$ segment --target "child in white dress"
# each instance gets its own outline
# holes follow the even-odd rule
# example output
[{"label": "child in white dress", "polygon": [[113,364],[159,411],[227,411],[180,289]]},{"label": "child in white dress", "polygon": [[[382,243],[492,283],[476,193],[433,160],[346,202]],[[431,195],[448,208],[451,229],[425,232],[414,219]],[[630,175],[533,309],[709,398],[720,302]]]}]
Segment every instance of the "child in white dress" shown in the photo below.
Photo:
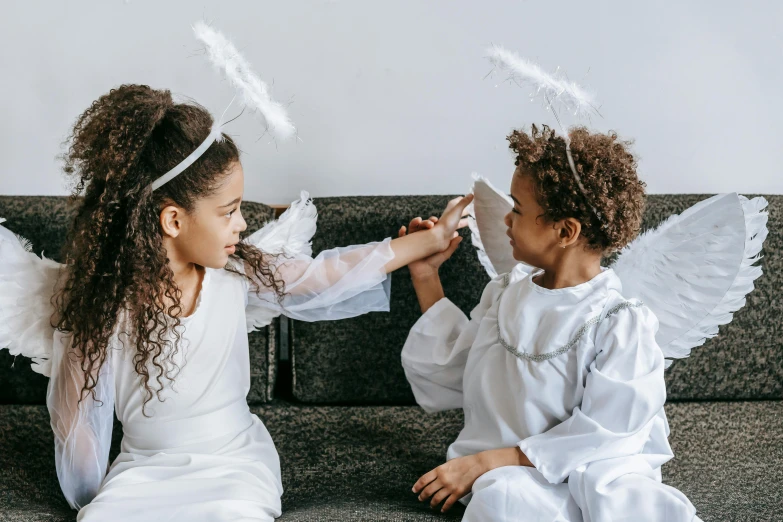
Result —
[{"label": "child in white dress", "polygon": [[[467,505],[463,521],[697,521],[695,508],[680,491],[661,483],[661,465],[672,458],[665,412],[664,355],[656,342],[657,318],[642,302],[623,297],[623,288],[614,270],[601,267],[602,256],[625,247],[640,231],[645,185],[637,178],[635,158],[616,136],[590,132],[583,128],[571,130],[571,150],[583,188],[569,170],[564,140],[545,126],[541,131],[534,126],[530,134],[516,130],[508,138],[517,158],[511,186],[512,209],[504,219],[517,267],[492,279],[469,317],[444,296],[437,270],[458,245],[458,237],[446,251],[409,265],[423,315],[412,328],[402,352],[402,364],[418,403],[428,412],[463,408],[466,425],[448,450],[447,462],[422,476],[412,488],[419,498],[447,511],[458,499]],[[437,218],[415,220],[399,234],[435,228]]]},{"label": "child in white dress", "polygon": [[[324,251],[313,260],[309,241],[315,230],[315,210],[306,193],[279,219],[240,242],[246,224],[241,213],[244,179],[237,146],[226,136],[209,144],[213,118],[200,105],[173,103],[170,92],[126,84],[101,97],[77,120],[66,158],[66,172],[75,176],[77,195],[83,196],[68,240],[64,265],[36,257],[8,230],[0,226],[0,347],[33,358],[36,370],[51,377],[47,398],[55,440],[57,474],[65,497],[83,522],[173,520],[206,521],[272,520],[280,515],[282,488],[278,455],[265,425],[247,407],[250,376],[247,332],[270,323],[279,314],[307,321],[352,317],[371,311],[389,311],[389,272],[445,248],[465,221],[462,216],[471,196],[451,201],[439,224],[426,234]],[[114,411],[123,426],[122,451],[107,471]],[[205,148],[195,162],[160,187],[151,185],[197,150],[200,142]]]}]

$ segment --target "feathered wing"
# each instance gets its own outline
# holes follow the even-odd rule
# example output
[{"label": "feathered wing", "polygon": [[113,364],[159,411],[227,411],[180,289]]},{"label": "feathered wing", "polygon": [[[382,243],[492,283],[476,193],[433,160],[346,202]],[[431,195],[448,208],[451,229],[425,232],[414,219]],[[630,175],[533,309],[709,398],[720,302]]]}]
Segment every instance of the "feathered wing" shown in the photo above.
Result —
[{"label": "feathered wing", "polygon": [[317,210],[307,191],[301,191],[299,199],[293,202],[287,210],[277,219],[268,223],[245,239],[245,242],[250,243],[266,253],[273,254],[284,254],[290,257],[299,254],[310,256],[312,252],[312,238],[316,231],[317,225]]},{"label": "feathered wing", "polygon": [[624,295],[641,299],[656,315],[660,324],[656,339],[670,365],[671,359],[688,357],[692,349],[702,345],[706,339],[717,335],[719,326],[731,322],[734,313],[745,305],[745,297],[755,288],[753,283],[763,272],[757,264],[767,232],[766,200],[760,196],[751,200],[735,193],[714,196],[695,205],[679,215],[672,216],[657,228],[641,235],[621,252],[613,267],[622,282]]},{"label": "feathered wing", "polygon": [[501,274],[509,272],[520,263],[513,256],[513,250],[509,243],[509,238],[506,233],[507,227],[504,222],[504,218],[513,206],[512,200],[505,194],[497,189],[484,177],[474,173],[472,177],[474,181],[472,191],[475,197],[467,209],[470,216],[468,221],[473,245],[476,249],[479,260],[491,278]]},{"label": "feathered wing", "polygon": [[[281,254],[287,258],[293,258],[299,255],[312,256],[312,238],[317,228],[317,210],[307,191],[301,191],[300,198],[292,203],[289,207],[279,218],[268,223],[245,239],[244,241],[255,246],[265,253],[276,255]],[[253,331],[269,324],[279,313],[265,302],[255,298],[251,292],[250,297],[246,310],[246,319],[248,331]]]},{"label": "feathered wing", "polygon": [[[59,277],[61,265],[44,257],[40,258],[30,251],[29,241],[17,236],[0,225],[0,349],[7,348],[12,355],[21,355],[31,358],[33,370],[46,376],[50,376],[54,328],[51,323],[54,310],[52,300]],[[6,221],[0,217],[0,223]]]}]

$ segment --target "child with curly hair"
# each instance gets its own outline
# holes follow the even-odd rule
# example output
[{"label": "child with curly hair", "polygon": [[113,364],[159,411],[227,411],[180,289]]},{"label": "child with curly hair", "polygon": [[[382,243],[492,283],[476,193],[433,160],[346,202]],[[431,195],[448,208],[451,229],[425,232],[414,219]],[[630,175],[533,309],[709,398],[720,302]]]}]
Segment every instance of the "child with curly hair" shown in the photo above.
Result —
[{"label": "child with curly hair", "polygon": [[[604,256],[625,246],[639,233],[646,185],[636,175],[636,161],[627,143],[610,134],[595,133],[581,127],[570,130],[570,146],[578,179],[569,166],[564,139],[545,126],[541,130],[534,125],[530,134],[515,130],[508,138],[517,160],[510,191],[515,206],[504,219],[517,268],[490,281],[469,318],[444,296],[437,269],[457,248],[459,237],[445,251],[409,265],[423,315],[413,327],[402,350],[402,364],[418,403],[428,412],[460,408],[464,410],[464,427],[447,452],[448,461],[422,476],[412,488],[421,500],[447,511],[458,500],[467,505],[463,521],[610,521],[629,520],[696,521],[695,508],[680,491],[661,483],[661,465],[672,458],[665,412],[664,356],[655,339],[658,320],[640,301],[624,299],[619,278],[600,263]],[[416,219],[399,235],[433,228],[438,219]]]},{"label": "child with curly hair", "polygon": [[[310,321],[351,317],[372,311],[389,311],[389,272],[446,248],[465,220],[461,218],[472,197],[451,200],[438,226],[425,234],[327,250],[312,259],[308,242],[315,230],[315,211],[306,193],[279,219],[240,242],[247,225],[242,216],[244,175],[237,147],[228,135],[212,141],[212,115],[194,103],[175,103],[170,92],[141,85],[124,85],[100,97],[77,120],[65,159],[65,171],[74,177],[78,208],[65,248],[63,265],[33,255],[10,231],[0,226],[0,346],[33,358],[36,370],[50,377],[47,399],[55,441],[56,469],[62,491],[81,521],[226,520],[272,520],[280,515],[282,487],[279,458],[269,433],[260,419],[249,411],[246,399],[250,386],[248,331],[268,324],[279,314]],[[123,428],[121,451],[107,471],[114,411]]]}]

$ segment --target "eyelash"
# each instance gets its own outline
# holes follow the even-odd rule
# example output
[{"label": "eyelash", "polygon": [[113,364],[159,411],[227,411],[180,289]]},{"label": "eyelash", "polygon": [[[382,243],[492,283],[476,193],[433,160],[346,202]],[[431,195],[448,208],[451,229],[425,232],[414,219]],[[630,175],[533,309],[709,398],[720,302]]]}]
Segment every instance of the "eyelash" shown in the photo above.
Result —
[{"label": "eyelash", "polygon": [[231,218],[234,212],[236,212],[237,208],[235,208],[225,214],[226,217]]},{"label": "eyelash", "polygon": [[521,212],[517,211],[516,209],[512,208],[512,212],[517,213],[515,214],[521,215]]}]

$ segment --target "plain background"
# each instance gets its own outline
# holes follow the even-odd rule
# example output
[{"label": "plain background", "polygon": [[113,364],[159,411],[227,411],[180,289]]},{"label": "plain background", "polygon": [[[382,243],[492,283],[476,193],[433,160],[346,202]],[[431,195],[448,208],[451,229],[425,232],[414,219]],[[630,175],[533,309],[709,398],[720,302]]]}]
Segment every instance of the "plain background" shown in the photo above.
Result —
[{"label": "plain background", "polygon": [[[191,24],[202,17],[230,38],[265,81],[274,84],[273,97],[287,104],[301,141],[270,143],[258,121],[246,114],[228,128],[241,146],[246,174],[246,199],[273,204],[290,203],[304,188],[314,196],[460,193],[469,190],[473,170],[486,176],[499,187],[507,186],[514,166],[504,138],[512,128],[554,122],[545,109],[528,100],[528,92],[496,75],[484,78],[492,69],[484,54],[490,43],[500,44],[554,72],[556,66],[597,94],[602,116],[585,123],[598,130],[615,130],[623,137],[635,139],[641,174],[651,193],[783,193],[780,140],[783,135],[783,2],[754,0],[744,2],[704,0],[645,2],[623,0],[538,2],[522,0],[261,0],[229,1],[77,0],[69,1],[4,1],[0,27],[0,71],[0,194],[67,194],[57,155],[77,115],[101,94],[122,83],[143,83],[194,98],[218,116],[233,96],[232,89],[208,63],[192,33]],[[579,123],[566,113],[567,124]]]}]

